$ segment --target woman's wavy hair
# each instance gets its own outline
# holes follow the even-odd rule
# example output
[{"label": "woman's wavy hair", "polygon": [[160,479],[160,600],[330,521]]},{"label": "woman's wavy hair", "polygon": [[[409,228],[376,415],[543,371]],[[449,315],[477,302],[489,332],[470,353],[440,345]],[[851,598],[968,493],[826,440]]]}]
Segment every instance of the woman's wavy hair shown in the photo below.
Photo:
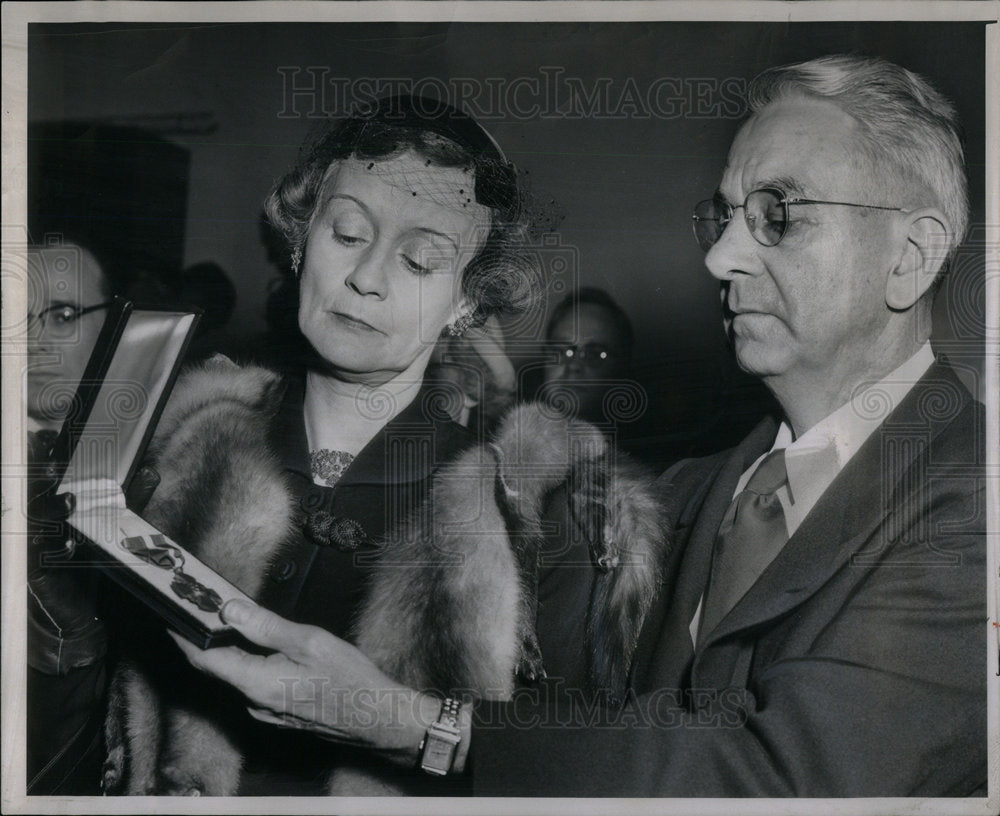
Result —
[{"label": "woman's wavy hair", "polygon": [[463,294],[475,305],[474,320],[479,325],[491,316],[523,312],[538,303],[541,291],[539,261],[528,245],[530,221],[515,171],[493,139],[473,118],[438,100],[401,95],[378,100],[370,112],[335,121],[310,145],[306,146],[296,167],[279,180],[265,201],[265,214],[270,224],[284,237],[290,251],[304,248],[327,172],[332,163],[346,159],[383,160],[412,150],[431,165],[446,168],[470,168],[474,173],[476,202],[490,209],[491,225],[484,244],[464,268],[461,283]]}]

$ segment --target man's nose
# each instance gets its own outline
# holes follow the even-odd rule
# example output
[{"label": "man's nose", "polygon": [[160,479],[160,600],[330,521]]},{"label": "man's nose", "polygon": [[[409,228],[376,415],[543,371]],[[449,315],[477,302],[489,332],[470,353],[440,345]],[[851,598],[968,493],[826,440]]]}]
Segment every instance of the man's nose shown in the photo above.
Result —
[{"label": "man's nose", "polygon": [[579,376],[585,371],[587,367],[586,363],[581,354],[578,352],[570,358],[566,360],[565,367],[568,373],[574,376]]},{"label": "man's nose", "polygon": [[36,352],[44,350],[46,345],[46,335],[42,320],[38,315],[29,314],[27,317],[26,332],[25,334],[28,351]]},{"label": "man's nose", "polygon": [[711,275],[721,281],[728,281],[738,274],[756,274],[760,269],[759,251],[761,247],[750,233],[741,208],[735,212],[716,243],[710,249],[706,255],[705,262]]}]

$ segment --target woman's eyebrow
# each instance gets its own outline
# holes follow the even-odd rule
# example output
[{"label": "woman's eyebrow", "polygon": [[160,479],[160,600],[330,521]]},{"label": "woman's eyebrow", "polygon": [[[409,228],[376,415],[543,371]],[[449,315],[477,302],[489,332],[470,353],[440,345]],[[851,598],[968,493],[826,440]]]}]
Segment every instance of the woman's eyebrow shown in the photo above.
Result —
[{"label": "woman's eyebrow", "polygon": [[[371,213],[370,208],[360,199],[352,195],[346,193],[332,192],[326,199],[324,203],[324,207],[328,205],[334,199],[350,201],[354,203],[367,214]],[[459,246],[458,243],[452,236],[447,233],[427,227],[415,227],[414,231],[425,233],[429,235],[440,237],[447,241],[458,251]]]},{"label": "woman's eyebrow", "polygon": [[459,246],[458,242],[449,234],[431,228],[423,227],[416,227],[415,231],[442,238],[451,243],[454,248],[458,250]]},{"label": "woman's eyebrow", "polygon": [[340,193],[336,191],[327,196],[323,204],[324,207],[328,205],[333,199],[348,200],[356,204],[360,208],[367,213],[370,213],[370,209],[363,201],[352,195],[344,193]]}]

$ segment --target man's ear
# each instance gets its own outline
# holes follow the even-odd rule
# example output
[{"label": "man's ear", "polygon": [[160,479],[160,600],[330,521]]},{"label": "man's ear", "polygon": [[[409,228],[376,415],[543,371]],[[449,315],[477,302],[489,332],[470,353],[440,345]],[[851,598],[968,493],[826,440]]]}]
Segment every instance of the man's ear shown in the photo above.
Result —
[{"label": "man's ear", "polygon": [[890,273],[886,281],[885,302],[892,309],[902,311],[911,308],[932,286],[947,257],[951,231],[946,218],[940,210],[928,207],[918,209],[906,214],[905,244],[900,258],[896,266]]}]

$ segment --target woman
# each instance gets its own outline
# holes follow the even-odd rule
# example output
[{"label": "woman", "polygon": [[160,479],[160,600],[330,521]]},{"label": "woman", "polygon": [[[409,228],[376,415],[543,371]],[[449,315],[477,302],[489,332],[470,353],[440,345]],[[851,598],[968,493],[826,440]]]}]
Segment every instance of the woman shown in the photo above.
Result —
[{"label": "woman", "polygon": [[[458,335],[496,313],[524,308],[534,298],[537,281],[523,247],[524,226],[514,172],[488,134],[461,112],[432,100],[396,97],[379,102],[371,115],[339,121],[277,186],[265,204],[268,217],[286,238],[299,284],[299,326],[311,349],[303,372],[285,377],[216,360],[182,378],[162,418],[149,455],[161,482],[143,514],[271,609],[344,637],[350,634],[377,552],[374,544],[424,500],[432,471],[470,442],[440,409],[440,394],[423,376],[438,338],[445,332]],[[118,717],[110,720],[111,761],[104,779],[108,788],[133,793],[319,793],[325,770],[340,764],[332,749],[302,751],[244,723],[216,723],[219,705],[205,701],[204,688],[181,677],[163,685],[160,646],[132,654],[113,688]],[[184,748],[193,741],[210,747],[209,756]],[[162,703],[155,712],[136,702],[154,698]],[[150,757],[149,745],[166,742],[166,748]]]},{"label": "woman", "polygon": [[[510,694],[516,668],[528,677],[541,669],[533,629],[532,559],[510,541],[540,541],[539,507],[547,487],[564,480],[573,461],[602,456],[600,436],[585,428],[572,438],[564,422],[528,412],[506,423],[491,447],[466,451],[470,440],[449,415],[425,370],[439,337],[458,335],[498,313],[526,307],[534,298],[537,275],[528,253],[515,174],[494,141],[470,117],[433,100],[397,97],[379,101],[371,115],[341,121],[278,185],[266,203],[269,218],[285,235],[300,288],[299,325],[312,350],[302,376],[283,376],[217,359],[182,376],[160,421],[147,465],[161,480],[142,514],[272,611],[334,637],[354,639],[402,679],[450,692],[459,685],[479,695]],[[436,779],[371,762],[357,751],[247,718],[241,698],[221,691],[181,664],[163,635],[144,629],[121,638],[126,656],[111,687],[104,783],[106,792],[192,794],[316,794],[328,792],[441,792]],[[530,473],[519,474],[523,421],[533,422]],[[450,562],[435,547],[444,541],[469,548]],[[289,699],[310,699],[309,690],[296,683],[286,689]],[[570,438],[594,442],[589,453],[567,448]],[[650,595],[652,580],[629,592]]]}]

